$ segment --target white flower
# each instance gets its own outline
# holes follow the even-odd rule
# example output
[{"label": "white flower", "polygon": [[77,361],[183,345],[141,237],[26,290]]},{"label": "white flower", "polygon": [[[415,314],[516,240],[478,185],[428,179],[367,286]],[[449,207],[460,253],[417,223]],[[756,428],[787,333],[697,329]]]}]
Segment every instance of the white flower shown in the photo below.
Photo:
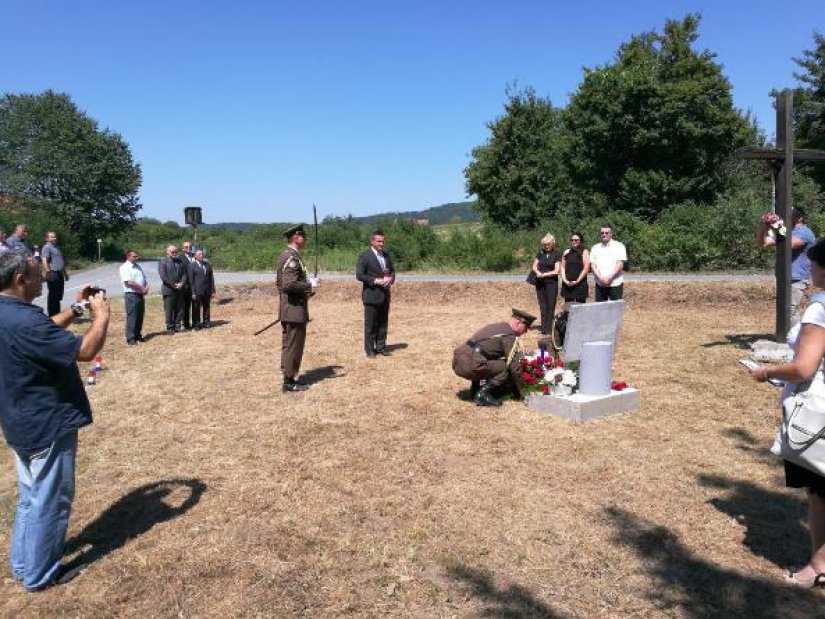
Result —
[{"label": "white flower", "polygon": [[564,370],[562,377],[561,384],[567,386],[571,387],[575,387],[577,383],[577,379],[576,375],[574,371],[567,369],[569,370]]},{"label": "white flower", "polygon": [[554,383],[558,382],[557,377],[563,377],[565,371],[561,368],[557,368],[553,367],[546,370],[544,376],[544,380],[549,382]]}]

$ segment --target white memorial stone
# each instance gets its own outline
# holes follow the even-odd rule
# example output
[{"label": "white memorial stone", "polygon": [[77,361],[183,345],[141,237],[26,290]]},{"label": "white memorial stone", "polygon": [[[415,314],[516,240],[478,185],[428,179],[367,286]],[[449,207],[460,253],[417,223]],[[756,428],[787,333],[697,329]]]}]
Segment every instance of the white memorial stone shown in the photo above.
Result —
[{"label": "white memorial stone", "polygon": [[604,396],[610,394],[613,345],[608,341],[583,342],[579,371],[579,394],[587,396]]}]

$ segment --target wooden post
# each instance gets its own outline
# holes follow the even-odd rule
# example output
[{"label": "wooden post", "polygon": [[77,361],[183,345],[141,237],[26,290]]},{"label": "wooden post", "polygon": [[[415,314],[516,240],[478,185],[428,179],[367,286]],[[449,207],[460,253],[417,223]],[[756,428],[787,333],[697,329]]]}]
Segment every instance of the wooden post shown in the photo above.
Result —
[{"label": "wooden post", "polygon": [[777,98],[777,123],[776,146],[784,155],[777,175],[776,196],[776,211],[786,224],[786,234],[784,238],[777,238],[776,253],[776,323],[775,336],[777,341],[784,341],[791,326],[791,262],[792,254],[791,241],[793,197],[792,191],[793,151],[793,125],[792,121],[793,95],[792,90],[784,89]]}]

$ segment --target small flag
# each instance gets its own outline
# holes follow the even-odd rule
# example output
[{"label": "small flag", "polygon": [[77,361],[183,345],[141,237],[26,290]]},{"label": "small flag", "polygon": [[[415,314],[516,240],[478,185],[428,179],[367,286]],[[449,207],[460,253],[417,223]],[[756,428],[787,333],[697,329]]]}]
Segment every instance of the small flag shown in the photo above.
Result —
[{"label": "small flag", "polygon": [[94,369],[90,370],[89,369],[87,385],[91,386],[96,384],[96,372]]},{"label": "small flag", "polygon": [[93,364],[93,369],[96,373],[102,370],[102,358],[99,354],[95,356]]}]

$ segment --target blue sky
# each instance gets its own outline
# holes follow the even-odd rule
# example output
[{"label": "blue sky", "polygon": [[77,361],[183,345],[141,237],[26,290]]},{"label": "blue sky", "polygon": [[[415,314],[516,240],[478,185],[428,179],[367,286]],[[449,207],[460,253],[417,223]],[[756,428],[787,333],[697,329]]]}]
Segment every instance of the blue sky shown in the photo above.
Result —
[{"label": "blue sky", "polygon": [[141,215],[182,222],[184,205],[201,205],[205,221],[298,221],[310,219],[313,202],[321,215],[365,215],[391,210],[417,210],[466,199],[463,171],[473,148],[488,139],[487,124],[502,113],[507,84],[528,86],[562,106],[581,81],[582,69],[610,62],[620,44],[635,34],[661,28],[666,20],[697,11],[703,16],[697,47],[714,51],[732,85],[736,107],[753,112],[763,130],[772,136],[774,118],[769,93],[772,88],[794,86],[792,57],[813,46],[813,29],[825,32],[824,0],[795,0],[787,13],[775,2],[756,0],[489,1],[301,1],[283,2],[160,0],[134,1],[2,0],[0,20],[4,25],[0,88],[5,92],[66,91],[83,111],[124,136],[143,171]]}]

